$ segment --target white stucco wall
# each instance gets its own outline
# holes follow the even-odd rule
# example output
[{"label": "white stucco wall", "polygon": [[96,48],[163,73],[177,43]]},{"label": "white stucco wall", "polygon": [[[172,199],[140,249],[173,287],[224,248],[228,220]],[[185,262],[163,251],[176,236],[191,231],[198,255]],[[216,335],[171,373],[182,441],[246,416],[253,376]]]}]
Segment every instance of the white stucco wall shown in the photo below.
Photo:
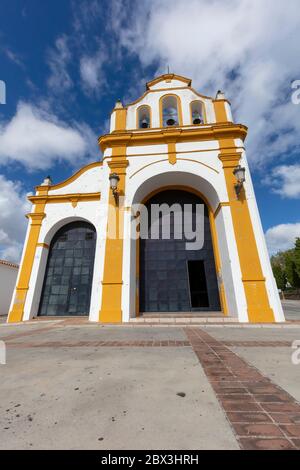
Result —
[{"label": "white stucco wall", "polygon": [[84,193],[94,193],[99,192],[101,187],[102,181],[102,166],[96,166],[86,171],[73,181],[65,186],[57,189],[49,189],[49,195],[54,195]]},{"label": "white stucco wall", "polygon": [[8,313],[12,297],[15,286],[18,273],[18,268],[7,265],[0,263],[0,315],[7,315]]},{"label": "white stucco wall", "polygon": [[[127,107],[127,130],[136,129],[137,118],[136,116],[138,108],[143,105],[148,105],[151,109],[151,114],[152,120],[151,127],[156,128],[160,127],[160,109],[159,105],[161,97],[170,94],[176,95],[179,99],[179,105],[181,106],[182,120],[182,125],[187,126],[192,125],[190,103],[196,100],[200,101],[203,107],[204,113],[203,113],[207,123],[215,123],[216,120],[213,103],[212,99],[200,96],[191,88],[189,87],[182,89],[182,82],[177,89],[171,88],[170,93],[168,90],[169,86],[162,90],[161,91],[149,92],[140,100],[132,104]],[[114,124],[112,121],[111,125],[114,130]]]},{"label": "white stucco wall", "polygon": [[[147,146],[147,156],[141,147],[131,147],[127,155],[129,162],[126,178],[126,190],[125,207],[131,208],[141,202],[152,192],[168,186],[182,186],[194,189],[201,193],[208,202],[214,212],[220,202],[228,202],[227,188],[221,162],[218,156],[220,151],[218,141],[206,141],[204,142],[189,142],[176,144],[177,156],[176,164],[172,165],[168,159],[167,146],[155,145]],[[230,315],[238,317],[240,321],[248,321],[247,308],[237,250],[230,212],[229,208],[223,206],[215,223],[218,233],[218,242],[221,261],[221,276],[224,282],[226,293],[226,298]],[[122,300],[123,322],[135,316],[135,293],[137,288],[136,281],[136,244],[129,235],[132,228],[130,225],[132,214],[126,212],[124,218],[124,238],[123,261],[123,289]],[[160,149],[164,151],[159,154]]]},{"label": "white stucco wall", "polygon": [[[169,163],[167,144],[136,146],[129,145],[126,149],[126,157],[129,163],[126,172],[126,186],[124,204],[124,221],[122,305],[123,321],[127,321],[136,314],[136,292],[137,288],[136,265],[136,241],[132,238],[134,206],[141,203],[151,192],[170,186],[181,186],[196,190],[203,195],[211,209],[215,211],[221,203],[229,202],[222,164],[219,158],[220,148],[217,140],[210,141],[176,143],[176,164]],[[49,195],[80,194],[101,192],[101,199],[96,201],[79,201],[75,206],[70,202],[51,202],[46,205],[38,243],[49,245],[56,231],[69,222],[80,220],[87,221],[95,227],[97,235],[94,270],[89,317],[91,321],[98,321],[102,297],[102,286],[105,251],[109,192],[110,194],[109,179],[110,169],[108,164],[113,150],[109,148],[104,151],[103,165],[92,166],[58,187],[50,188]],[[219,279],[223,280],[229,315],[236,317],[242,322],[248,322],[247,307],[230,207],[223,204],[215,219],[221,266]],[[136,130],[136,112],[139,106],[147,103],[152,109],[152,127],[159,127],[159,98],[168,93],[168,88],[173,87],[171,94],[178,94],[182,108],[183,126],[191,126],[190,103],[196,99],[203,102],[208,123],[212,124],[216,121],[212,99],[200,96],[191,88],[176,79],[169,83],[161,82],[153,86],[153,92],[149,91],[139,100],[127,107],[127,130],[137,132],[153,132],[153,130]],[[236,146],[242,153],[241,164],[246,167],[246,175],[245,190],[257,245],[270,303],[274,311],[276,320],[281,322],[284,318],[269,260],[247,161],[242,142],[237,139]],[[28,320],[37,314],[48,254],[48,248],[39,245],[36,251],[24,311],[24,320]],[[225,103],[228,119],[232,119],[229,103]],[[111,131],[115,128],[115,111],[111,120]]]},{"label": "white stucco wall", "polygon": [[[272,308],[277,322],[281,322],[285,319],[276,283],[271,266],[270,259],[263,230],[253,186],[252,179],[247,159],[245,149],[242,153],[240,164],[246,168],[245,181],[244,186],[245,188],[249,211],[251,218],[260,261],[263,274],[266,280],[266,288],[271,308]],[[236,145],[241,147],[242,142],[236,139]]]}]

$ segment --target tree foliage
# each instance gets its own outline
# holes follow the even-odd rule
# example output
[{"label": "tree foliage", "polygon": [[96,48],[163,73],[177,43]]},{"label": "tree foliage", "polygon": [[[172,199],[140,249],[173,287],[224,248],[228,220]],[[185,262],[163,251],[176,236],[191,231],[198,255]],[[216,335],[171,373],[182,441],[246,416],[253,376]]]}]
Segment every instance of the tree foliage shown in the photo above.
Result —
[{"label": "tree foliage", "polygon": [[285,272],[279,264],[272,266],[274,276],[276,281],[277,287],[283,291],[286,289],[287,281],[286,273]]},{"label": "tree foliage", "polygon": [[277,253],[271,257],[271,263],[274,275],[278,288],[284,291],[288,285],[289,286],[296,289],[300,289],[300,238],[297,238],[295,242],[295,248],[282,252]]}]

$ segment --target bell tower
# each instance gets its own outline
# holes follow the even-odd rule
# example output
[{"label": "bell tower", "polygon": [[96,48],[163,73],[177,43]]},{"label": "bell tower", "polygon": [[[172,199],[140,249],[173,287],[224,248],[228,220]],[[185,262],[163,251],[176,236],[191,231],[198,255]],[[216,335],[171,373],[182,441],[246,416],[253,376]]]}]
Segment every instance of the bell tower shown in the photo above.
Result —
[{"label": "bell tower", "polygon": [[[163,323],[166,314],[187,314],[196,318],[196,312],[225,321],[262,323],[285,321],[265,242],[245,150],[247,127],[233,120],[230,103],[220,90],[215,97],[206,96],[193,89],[191,79],[168,73],[148,82],[143,96],[124,106],[119,99],[111,113],[110,132],[99,138],[99,145],[103,153],[103,160],[90,163],[62,182],[55,184],[48,177],[36,189],[35,195],[28,197],[33,206],[28,218],[28,226],[18,278],[11,305],[8,321],[13,322],[25,321],[40,315],[87,315],[90,321],[108,323],[143,321],[154,313]],[[185,204],[190,206],[191,221],[197,220],[197,206],[201,207],[202,224],[192,232],[198,242],[201,237],[202,243],[190,248],[189,240],[183,231],[177,237],[183,219],[179,218],[167,237],[151,238],[152,210],[153,206],[174,208],[168,217],[182,214]],[[141,223],[141,214],[144,210],[151,215],[145,230]]]},{"label": "bell tower", "polygon": [[[119,192],[123,197],[124,205],[116,209],[120,233],[130,233],[128,225],[133,215],[131,206],[143,202],[153,193],[170,188],[181,188],[201,195],[208,209],[218,288],[222,315],[236,317],[239,322],[266,322],[283,321],[283,315],[267,252],[246,157],[244,142],[247,134],[247,127],[233,121],[230,103],[222,92],[218,91],[215,98],[202,95],[192,88],[191,79],[173,74],[165,74],[147,83],[145,92],[140,98],[125,107],[118,101],[111,115],[111,133],[100,137],[99,144],[104,154],[104,163],[108,173],[117,173],[120,177]],[[118,240],[106,240],[102,303],[99,316],[100,321],[126,321],[140,314],[139,301],[140,292],[139,275],[141,268],[139,245],[121,236]],[[114,200],[109,187],[107,199],[113,206]]]}]

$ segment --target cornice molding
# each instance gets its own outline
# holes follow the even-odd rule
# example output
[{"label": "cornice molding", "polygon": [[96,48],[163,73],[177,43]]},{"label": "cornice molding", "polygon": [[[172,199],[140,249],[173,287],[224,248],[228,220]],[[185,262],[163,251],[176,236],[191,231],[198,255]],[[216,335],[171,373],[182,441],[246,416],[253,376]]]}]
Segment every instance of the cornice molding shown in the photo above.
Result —
[{"label": "cornice molding", "polygon": [[84,173],[89,170],[95,167],[101,167],[103,163],[102,161],[96,161],[98,162],[93,162],[88,164],[81,168],[75,173],[65,180],[59,183],[53,185],[47,186],[39,185],[35,187],[36,191],[48,193],[48,191],[59,189],[70,184],[78,178]]},{"label": "cornice molding", "polygon": [[223,168],[226,168],[235,167],[240,160],[242,154],[239,152],[225,153],[221,152],[218,157],[222,162],[223,166]]},{"label": "cornice molding", "polygon": [[26,214],[26,218],[30,219],[31,221],[31,225],[35,225],[39,226],[41,225],[43,220],[46,216],[46,214],[41,212],[42,213],[35,212],[37,213],[30,213]]},{"label": "cornice molding", "polygon": [[179,142],[202,141],[210,140],[233,139],[241,138],[244,141],[247,135],[247,127],[241,124],[224,123],[223,124],[199,127],[194,129],[188,128],[189,129],[176,128],[168,129],[166,128],[152,131],[150,130],[143,132],[126,131],[107,134],[102,136],[97,140],[102,151],[108,148],[119,146],[128,146],[151,145],[173,142]]},{"label": "cornice molding", "polygon": [[51,195],[51,194],[46,197],[37,195],[38,196],[29,196],[28,199],[32,204],[37,204],[42,202],[46,204],[51,203],[68,203],[68,202],[72,203],[73,207],[77,207],[76,206],[78,202],[83,202],[100,200],[101,196],[101,191],[96,193],[77,193],[71,194]]},{"label": "cornice molding", "polygon": [[126,168],[129,164],[128,160],[125,159],[119,160],[115,157],[115,159],[111,161],[108,162],[108,165],[111,169]]}]

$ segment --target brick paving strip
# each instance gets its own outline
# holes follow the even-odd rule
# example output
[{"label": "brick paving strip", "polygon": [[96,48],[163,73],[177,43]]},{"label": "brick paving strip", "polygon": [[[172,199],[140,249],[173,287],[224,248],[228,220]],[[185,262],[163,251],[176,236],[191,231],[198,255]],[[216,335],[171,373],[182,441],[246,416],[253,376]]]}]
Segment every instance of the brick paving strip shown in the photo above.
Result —
[{"label": "brick paving strip", "polygon": [[[33,335],[41,334],[39,333],[52,330],[60,325],[56,324],[51,324],[51,325],[40,328],[36,328],[32,330],[28,331],[23,331],[18,333],[14,333],[3,338],[5,342],[7,342],[16,339]],[[0,335],[0,340],[1,338],[1,333]]]},{"label": "brick paving strip", "polygon": [[184,330],[199,361],[233,429],[241,449],[255,450],[282,449],[300,449],[300,404],[289,394],[232,351],[222,342],[217,340],[200,328],[186,328]]}]

